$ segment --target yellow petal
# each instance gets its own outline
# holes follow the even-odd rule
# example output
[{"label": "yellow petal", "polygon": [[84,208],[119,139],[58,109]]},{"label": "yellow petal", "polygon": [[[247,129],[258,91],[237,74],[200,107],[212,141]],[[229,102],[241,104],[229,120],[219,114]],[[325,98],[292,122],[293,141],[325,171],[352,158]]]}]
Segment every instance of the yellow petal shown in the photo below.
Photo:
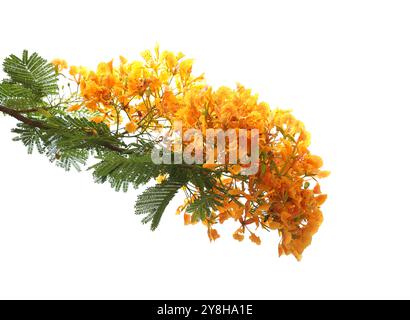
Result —
[{"label": "yellow petal", "polygon": [[125,129],[128,133],[135,133],[137,129],[137,124],[134,122],[130,122],[126,124]]}]

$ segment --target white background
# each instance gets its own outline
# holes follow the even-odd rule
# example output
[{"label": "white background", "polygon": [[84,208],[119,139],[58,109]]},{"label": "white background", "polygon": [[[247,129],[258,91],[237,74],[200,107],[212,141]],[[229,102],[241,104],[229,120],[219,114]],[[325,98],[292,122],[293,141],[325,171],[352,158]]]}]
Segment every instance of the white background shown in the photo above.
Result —
[{"label": "white background", "polygon": [[116,193],[107,185],[95,185],[89,172],[66,172],[50,164],[44,156],[28,155],[21,143],[11,142],[14,119],[0,116],[0,298],[86,298],[193,299],[356,298],[410,298],[409,224],[410,220],[409,200],[410,8],[409,1],[238,1],[18,1],[0,1],[0,58],[29,48],[50,59],[61,56],[71,64],[91,66],[121,54],[131,59],[138,58],[139,52],[154,45],[158,41],[163,49],[182,51],[195,59],[194,73],[205,72],[210,84],[234,86],[237,81],[251,88],[273,107],[291,108],[312,133],[312,151],[322,156],[332,175],[323,182],[322,190],[330,195],[324,207],[325,222],[300,263],[292,257],[277,258],[277,234],[269,233],[260,247],[247,242],[239,243],[232,239],[230,226],[218,228],[223,237],[210,245],[203,226],[184,227],[182,217],[174,214],[178,200],[167,211],[159,229],[153,233],[132,212],[137,192]]}]

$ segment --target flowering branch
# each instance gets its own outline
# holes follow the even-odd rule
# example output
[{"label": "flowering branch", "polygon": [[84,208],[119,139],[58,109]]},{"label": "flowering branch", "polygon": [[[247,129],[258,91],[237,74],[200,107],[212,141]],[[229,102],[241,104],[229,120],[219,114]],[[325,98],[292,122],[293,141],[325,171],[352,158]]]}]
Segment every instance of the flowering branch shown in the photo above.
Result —
[{"label": "flowering branch", "polygon": [[[310,245],[323,220],[321,208],[326,199],[317,180],[330,174],[320,169],[323,164],[321,158],[309,152],[310,136],[302,123],[286,110],[272,110],[267,103],[259,102],[257,96],[240,84],[234,89],[223,87],[214,89],[205,82],[204,76],[194,76],[192,72],[193,59],[157,48],[153,51],[143,51],[141,60],[129,61],[122,56],[118,65],[112,61],[99,63],[95,70],[79,66],[69,66],[65,60],[55,59],[50,63],[36,54],[29,55],[25,50],[21,58],[13,55],[5,59],[3,67],[8,78],[0,83],[0,112],[15,118],[20,122],[13,131],[30,152],[35,148],[67,171],[73,167],[80,170],[92,155],[99,161],[91,167],[96,183],[108,182],[117,190],[128,190],[129,186],[137,188],[155,179],[158,184],[147,189],[139,196],[135,205],[136,214],[143,215],[142,223],[151,223],[151,230],[156,229],[169,202],[182,189],[186,199],[176,212],[184,214],[184,224],[193,225],[200,222],[205,226],[209,239],[213,241],[220,237],[216,227],[231,219],[238,223],[238,229],[232,234],[235,240],[242,241],[247,233],[250,241],[261,245],[261,238],[256,234],[261,230],[276,230],[280,237],[279,254],[291,254],[300,259],[305,248]],[[208,133],[217,133],[209,140]]]},{"label": "flowering branch", "polygon": [[13,117],[18,120],[32,127],[33,127],[45,129],[48,127],[43,122],[31,119],[27,117],[23,116],[21,111],[14,109],[1,105],[0,106],[0,111],[8,115]]}]

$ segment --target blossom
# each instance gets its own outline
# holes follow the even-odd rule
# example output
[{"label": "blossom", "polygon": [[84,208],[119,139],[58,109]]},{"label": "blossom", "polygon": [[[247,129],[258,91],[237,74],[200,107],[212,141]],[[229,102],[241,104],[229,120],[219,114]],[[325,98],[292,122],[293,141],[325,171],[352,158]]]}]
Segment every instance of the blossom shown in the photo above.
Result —
[{"label": "blossom", "polygon": [[261,239],[253,233],[252,232],[249,238],[251,241],[258,245],[262,244],[261,243]]},{"label": "blossom", "polygon": [[96,117],[92,117],[90,120],[96,123],[100,123],[104,121],[104,117],[102,116],[94,116]]},{"label": "blossom", "polygon": [[191,224],[191,217],[192,219],[191,215],[190,215],[186,213],[184,215],[184,224],[187,225]]},{"label": "blossom", "polygon": [[210,240],[210,241],[214,241],[220,237],[220,236],[217,231],[217,230],[210,228],[208,230],[208,236]]},{"label": "blossom", "polygon": [[239,241],[243,241],[244,237],[244,233],[243,235],[244,230],[241,228],[240,228],[233,233],[233,237],[234,239]]},{"label": "blossom", "polygon": [[[209,156],[202,168],[211,172],[223,172],[223,178],[215,180],[212,191],[218,198],[218,204],[205,214],[198,214],[189,210],[190,205],[200,197],[200,191],[185,187],[186,198],[183,205],[178,208],[177,213],[184,213],[184,224],[191,225],[201,220],[208,229],[208,238],[213,241],[220,237],[214,226],[231,219],[240,226],[231,236],[241,242],[248,234],[251,241],[260,246],[261,240],[257,234],[265,229],[278,231],[280,237],[279,254],[291,254],[300,260],[304,251],[311,243],[323,220],[321,208],[326,199],[317,180],[328,176],[330,172],[322,170],[323,162],[320,157],[310,152],[310,135],[301,121],[295,118],[290,110],[272,109],[248,88],[240,84],[233,88],[225,87],[213,88],[207,84],[203,75],[194,76],[193,61],[180,53],[176,54],[170,51],[160,51],[158,45],[153,52],[146,50],[141,53],[142,60],[130,60],[122,56],[117,60],[99,63],[95,70],[75,66],[71,66],[68,73],[73,81],[78,84],[80,101],[68,106],[67,111],[81,110],[88,114],[91,121],[107,124],[116,135],[133,139],[140,132],[171,133],[177,123],[182,122],[183,129],[197,129],[201,132],[211,129],[233,130],[246,129],[250,133],[246,136],[247,148],[251,141],[250,130],[259,129],[259,172],[245,178],[239,176],[245,166],[236,164],[225,166],[212,161]],[[247,152],[243,146],[239,148],[235,140],[225,145],[225,151]],[[60,72],[67,67],[67,62],[57,58],[53,63]],[[215,149],[214,159],[218,158],[220,152]],[[163,177],[159,177],[157,182],[163,182]]]},{"label": "blossom", "polygon": [[77,111],[81,109],[81,105],[79,104],[76,104],[69,106],[67,109],[68,112],[72,112]]},{"label": "blossom", "polygon": [[55,67],[58,72],[64,71],[63,70],[68,68],[68,64],[66,60],[57,58],[55,60],[54,58],[51,62]]},{"label": "blossom", "polygon": [[135,133],[137,129],[137,124],[134,122],[128,122],[125,127],[125,130],[129,133]]}]

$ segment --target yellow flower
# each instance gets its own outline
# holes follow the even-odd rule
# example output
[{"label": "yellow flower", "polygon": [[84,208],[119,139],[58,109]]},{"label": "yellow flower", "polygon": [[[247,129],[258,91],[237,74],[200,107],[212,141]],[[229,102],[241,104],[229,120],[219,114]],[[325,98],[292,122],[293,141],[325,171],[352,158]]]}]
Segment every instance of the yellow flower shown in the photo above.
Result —
[{"label": "yellow flower", "polygon": [[157,179],[155,179],[158,184],[162,183],[167,180],[167,175],[159,175],[159,176],[155,178]]},{"label": "yellow flower", "polygon": [[126,58],[121,55],[120,56],[120,61],[122,65],[123,63],[123,65],[127,63],[128,61]]},{"label": "yellow flower", "polygon": [[69,73],[70,75],[75,76],[79,73],[80,69],[79,67],[75,66],[70,66]]},{"label": "yellow flower", "polygon": [[318,171],[320,172],[316,175],[320,178],[325,178],[329,176],[330,175],[330,171]]},{"label": "yellow flower", "polygon": [[141,52],[141,55],[143,58],[147,63],[151,63],[153,61],[153,57],[151,51],[149,50],[145,50]]},{"label": "yellow flower", "polygon": [[97,74],[101,75],[105,75],[112,74],[113,72],[113,60],[111,60],[111,61],[107,63],[103,62],[99,63],[97,67]]},{"label": "yellow flower", "polygon": [[125,129],[128,133],[135,133],[137,129],[137,124],[134,122],[130,122],[126,124]]},{"label": "yellow flower", "polygon": [[179,68],[180,75],[183,80],[186,80],[191,74],[192,70],[193,60],[191,59],[186,59],[181,62]]},{"label": "yellow flower", "polygon": [[172,71],[176,66],[177,64],[177,59],[174,53],[173,52],[165,51],[162,53],[162,57],[165,61],[167,68]]},{"label": "yellow flower", "polygon": [[58,72],[64,71],[63,70],[68,68],[68,65],[66,60],[57,58],[51,61],[51,62],[55,67]]}]

